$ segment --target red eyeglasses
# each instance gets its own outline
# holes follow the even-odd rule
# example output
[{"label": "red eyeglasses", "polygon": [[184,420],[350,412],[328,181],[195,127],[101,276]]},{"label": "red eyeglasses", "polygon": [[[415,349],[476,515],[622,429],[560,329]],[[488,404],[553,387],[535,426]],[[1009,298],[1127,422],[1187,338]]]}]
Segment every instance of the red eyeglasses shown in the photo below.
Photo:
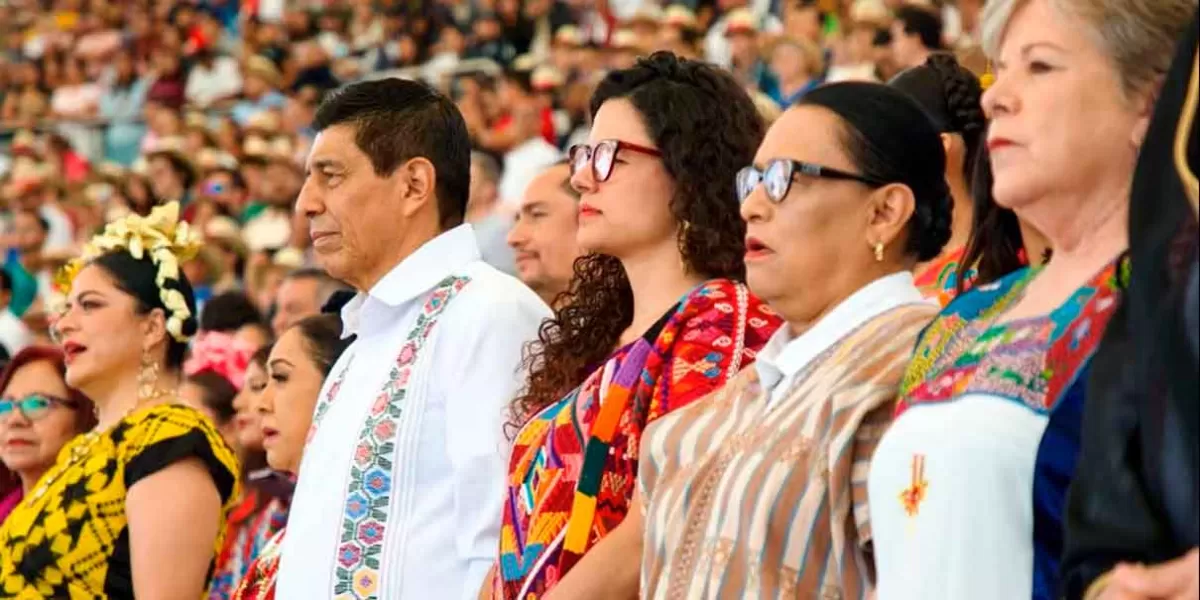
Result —
[{"label": "red eyeglasses", "polygon": [[597,182],[604,182],[610,177],[618,153],[623,150],[627,150],[655,157],[661,157],[662,153],[656,149],[617,140],[603,140],[592,146],[585,144],[579,144],[571,147],[568,151],[568,160],[572,177],[587,166],[590,161],[593,176]]}]

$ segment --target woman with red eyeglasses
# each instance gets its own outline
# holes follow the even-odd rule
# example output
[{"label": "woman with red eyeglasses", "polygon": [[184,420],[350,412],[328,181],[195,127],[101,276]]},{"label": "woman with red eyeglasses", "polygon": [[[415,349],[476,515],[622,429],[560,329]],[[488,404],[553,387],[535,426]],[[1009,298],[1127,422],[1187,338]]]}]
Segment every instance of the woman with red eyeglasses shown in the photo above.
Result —
[{"label": "woman with red eyeglasses", "polygon": [[[586,598],[594,592],[637,594],[637,564],[631,573],[612,573],[604,569],[638,548],[641,532],[636,526],[618,529],[630,508],[638,466],[639,441],[646,424],[713,391],[750,363],[780,322],[744,285],[744,228],[734,193],[737,170],[751,160],[765,129],[753,102],[729,74],[704,64],[657,52],[628,69],[611,72],[600,84],[590,103],[594,121],[588,143],[570,148],[571,184],[580,194],[577,241],[588,254],[577,261],[567,296],[525,357],[531,372],[526,392],[513,402],[514,440],[495,577],[480,596],[499,599]],[[577,578],[571,570],[578,563],[582,570]]]},{"label": "woman with red eyeglasses", "polygon": [[24,495],[55,462],[61,448],[78,434],[90,430],[96,422],[91,401],[79,392],[69,389],[64,380],[65,370],[63,354],[56,348],[33,346],[19,352],[0,375],[0,524],[4,521]]}]

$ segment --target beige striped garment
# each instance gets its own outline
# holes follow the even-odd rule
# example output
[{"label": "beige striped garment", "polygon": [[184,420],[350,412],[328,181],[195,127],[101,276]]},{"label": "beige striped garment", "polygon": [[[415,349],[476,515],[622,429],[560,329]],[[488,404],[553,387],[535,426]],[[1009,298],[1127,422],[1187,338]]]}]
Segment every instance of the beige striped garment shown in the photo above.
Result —
[{"label": "beige striped garment", "polygon": [[806,366],[784,398],[769,404],[755,369],[746,369],[725,388],[703,400],[663,417],[648,429],[643,440],[639,488],[642,495],[646,530],[642,569],[642,598],[649,600],[756,599],[859,599],[871,595],[874,583],[866,492],[869,462],[875,446],[890,423],[900,382],[920,331],[938,311],[935,306],[908,304],[884,313],[859,326]]}]

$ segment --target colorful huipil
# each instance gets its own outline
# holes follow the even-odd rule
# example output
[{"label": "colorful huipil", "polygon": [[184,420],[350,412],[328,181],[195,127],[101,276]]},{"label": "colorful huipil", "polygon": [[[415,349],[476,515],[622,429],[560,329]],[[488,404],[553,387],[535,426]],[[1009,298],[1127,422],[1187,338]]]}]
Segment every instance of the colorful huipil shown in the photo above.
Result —
[{"label": "colorful huipil", "polygon": [[901,380],[917,336],[939,310],[933,302],[924,299],[907,272],[878,280],[860,290],[796,338],[782,327],[760,353],[757,362],[721,391],[658,420],[645,431],[639,480],[646,530],[642,561],[641,597],[648,600],[752,598],[866,598],[875,589],[870,553],[871,531],[866,492],[866,477],[875,446],[892,419]]},{"label": "colorful huipil", "polygon": [[903,383],[898,419],[878,446],[868,484],[881,600],[1002,600],[1055,598],[1056,572],[1063,547],[1062,515],[1079,448],[1086,376],[1090,360],[1119,301],[1128,263],[1116,260],[1095,275],[1058,308],[1046,315],[1000,322],[1007,310],[1017,304],[1039,269],[1023,269],[995,283],[979,287],[953,301],[923,334]]},{"label": "colorful huipil", "polygon": [[[933,261],[925,265],[915,276],[915,284],[927,298],[936,299],[944,308],[954,298],[957,292],[958,273],[966,248],[961,247],[957,249],[945,252]],[[968,286],[975,277],[975,269],[970,269],[967,274],[967,280]]]},{"label": "colorful huipil", "polygon": [[209,600],[227,600],[246,576],[249,568],[266,545],[287,522],[287,507],[280,499],[270,497],[258,490],[251,488],[230,514],[226,525],[225,544],[217,557],[215,570],[209,589]]},{"label": "colorful huipil", "polygon": [[262,549],[258,556],[249,567],[246,575],[230,598],[234,600],[275,600],[276,582],[280,558],[280,545],[285,534],[286,529],[280,529]]},{"label": "colorful huipil", "polygon": [[[136,411],[97,437],[79,436],[63,447],[57,463],[0,526],[0,597],[28,600],[92,598],[133,599],[134,595],[128,526],[125,505],[127,491],[139,481],[183,460],[197,460],[210,474],[223,503],[222,521],[239,493],[237,458],[208,419],[192,408],[176,404],[162,404]],[[217,539],[213,549],[214,554],[221,548],[222,540]]]},{"label": "colorful huipil", "polygon": [[752,363],[757,352],[779,325],[779,318],[741,285],[727,280],[714,280],[697,287],[639,339],[618,350],[578,388],[528,421],[516,436],[509,469],[509,489],[503,511],[499,564],[494,582],[495,598],[528,600],[538,598],[555,585],[586,551],[624,520],[632,499],[638,467],[638,448],[646,424],[721,387],[742,368]]}]

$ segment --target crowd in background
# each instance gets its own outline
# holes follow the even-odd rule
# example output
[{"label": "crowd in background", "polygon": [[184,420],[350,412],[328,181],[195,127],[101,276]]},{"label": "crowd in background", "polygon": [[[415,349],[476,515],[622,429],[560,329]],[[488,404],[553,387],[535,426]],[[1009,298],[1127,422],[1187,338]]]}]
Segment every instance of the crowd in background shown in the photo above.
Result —
[{"label": "crowd in background", "polygon": [[324,94],[350,81],[387,76],[421,78],[450,95],[461,110],[476,145],[471,220],[479,223],[486,256],[504,271],[515,271],[504,236],[527,184],[545,166],[561,160],[567,147],[587,136],[590,92],[607,69],[631,65],[635,57],[662,48],[731,68],[766,115],[773,115],[820,82],[853,79],[885,81],[900,69],[921,64],[932,50],[955,49],[982,74],[977,38],[978,1],[921,6],[877,0],[846,2],[813,0],[688,2],[662,6],[652,0],[610,2],[555,1],[299,2],[57,0],[50,3],[13,1],[0,8],[0,137],[9,148],[0,158],[0,188],[5,206],[0,223],[9,298],[0,333],[9,355],[45,332],[46,300],[53,295],[52,272],[104,223],[129,212],[145,215],[155,205],[176,199],[185,205],[185,218],[206,237],[207,247],[187,268],[203,302],[213,295],[240,289],[262,313],[274,311],[276,290],[286,272],[311,265],[306,231],[290,210],[302,183],[314,111]]}]

